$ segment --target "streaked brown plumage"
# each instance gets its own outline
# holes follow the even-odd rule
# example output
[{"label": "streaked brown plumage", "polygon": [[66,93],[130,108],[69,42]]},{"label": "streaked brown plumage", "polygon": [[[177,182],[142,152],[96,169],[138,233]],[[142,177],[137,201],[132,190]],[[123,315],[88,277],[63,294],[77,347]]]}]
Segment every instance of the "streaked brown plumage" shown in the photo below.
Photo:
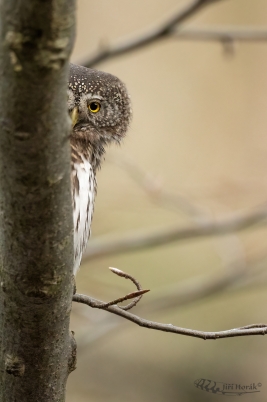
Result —
[{"label": "streaked brown plumage", "polygon": [[96,191],[96,171],[101,165],[106,146],[112,142],[120,143],[128,128],[131,116],[130,100],[125,85],[117,78],[110,74],[71,64],[70,69],[68,96],[68,108],[73,121],[73,127],[71,135],[72,179],[73,203],[74,231],[74,273],[76,273],[80,265],[81,259],[89,238]]}]

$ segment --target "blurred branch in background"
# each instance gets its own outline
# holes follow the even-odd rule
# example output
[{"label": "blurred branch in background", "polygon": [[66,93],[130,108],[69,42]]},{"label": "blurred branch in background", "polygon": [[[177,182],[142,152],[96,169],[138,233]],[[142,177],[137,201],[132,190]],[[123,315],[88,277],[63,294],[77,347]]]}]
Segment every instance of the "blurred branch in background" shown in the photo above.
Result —
[{"label": "blurred branch in background", "polygon": [[222,44],[232,42],[267,42],[267,29],[263,28],[253,27],[245,27],[241,28],[232,26],[219,27],[218,26],[214,27],[194,28],[195,27],[186,28],[182,27],[173,31],[172,36],[180,40],[207,41],[212,41],[221,42]]},{"label": "blurred branch in background", "polygon": [[103,61],[135,50],[139,48],[143,47],[170,36],[177,27],[179,25],[198,12],[204,7],[223,0],[193,0],[181,10],[173,14],[165,21],[144,33],[136,35],[133,39],[123,40],[116,44],[112,45],[105,43],[101,43],[99,50],[93,55],[78,63],[87,67],[92,67]]},{"label": "blurred branch in background", "polygon": [[142,305],[142,313],[154,313],[168,309],[177,308],[187,305],[214,295],[218,295],[225,291],[235,291],[250,287],[256,284],[266,284],[266,279],[263,274],[266,274],[266,261],[267,255],[263,255],[245,265],[243,265],[238,261],[221,270],[214,275],[196,276],[178,283],[166,286],[156,292],[158,296]]},{"label": "blurred branch in background", "polygon": [[[213,219],[213,213],[209,208],[201,206],[187,197],[181,194],[173,193],[166,191],[163,187],[162,181],[157,177],[146,171],[133,160],[127,156],[118,155],[107,159],[118,166],[143,189],[148,196],[150,201],[165,209],[167,208],[177,212],[183,212],[192,220],[197,224],[200,222]],[[219,237],[213,241],[215,244],[216,251],[226,268],[239,260],[239,264],[245,263],[245,252],[242,243],[237,235],[231,232],[228,236]]]},{"label": "blurred branch in background", "polygon": [[215,27],[195,28],[193,27],[189,28],[185,28],[181,27],[172,33],[171,37],[180,40],[202,41],[213,42],[217,42],[221,44],[225,53],[229,55],[233,55],[235,51],[235,44],[242,42],[254,42],[263,43],[267,42],[267,29],[254,27],[245,27],[241,28],[237,27],[225,26],[227,27]]},{"label": "blurred branch in background", "polygon": [[210,219],[202,219],[200,223],[181,228],[180,224],[176,226],[165,229],[151,231],[146,233],[143,231],[134,231],[115,236],[113,235],[103,236],[98,239],[92,239],[84,255],[83,262],[109,255],[120,253],[131,252],[137,250],[145,249],[167,244],[177,241],[190,240],[202,237],[207,237],[213,235],[222,235],[246,229],[254,225],[261,224],[266,224],[267,210],[266,203],[245,213],[234,213],[226,217],[212,220]]},{"label": "blurred branch in background", "polygon": [[121,168],[142,190],[144,190],[150,201],[166,209],[182,212],[189,216],[198,219],[210,212],[206,208],[199,206],[196,202],[192,202],[189,198],[181,194],[173,193],[166,191],[163,187],[162,180],[144,169],[128,156],[116,153],[114,157],[110,155],[105,160]]},{"label": "blurred branch in background", "polygon": [[145,46],[150,45],[157,41],[168,38],[181,40],[204,41],[212,41],[219,42],[226,47],[226,51],[232,45],[237,42],[267,42],[267,29],[255,27],[245,27],[241,28],[232,26],[222,27],[197,28],[180,26],[183,22],[201,10],[205,6],[211,5],[212,3],[221,1],[223,0],[199,0],[193,2],[185,7],[182,11],[177,12],[166,21],[162,22],[157,26],[150,30],[142,34],[138,34],[129,39],[122,39],[115,43],[111,44],[106,41],[101,41],[98,51],[78,63],[88,67],[92,67],[108,59],[120,56],[126,53],[134,51]]}]

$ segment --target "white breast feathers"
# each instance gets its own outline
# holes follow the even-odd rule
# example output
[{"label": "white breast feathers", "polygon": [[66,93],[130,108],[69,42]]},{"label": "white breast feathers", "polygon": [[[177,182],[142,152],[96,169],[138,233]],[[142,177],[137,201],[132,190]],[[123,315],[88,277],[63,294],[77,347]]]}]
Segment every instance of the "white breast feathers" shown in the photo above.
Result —
[{"label": "white breast feathers", "polygon": [[90,162],[83,157],[81,163],[75,162],[73,165],[72,175],[73,205],[74,233],[74,274],[76,274],[79,268],[84,250],[85,250],[90,234],[90,230],[94,206],[94,201],[96,186],[96,181]]}]

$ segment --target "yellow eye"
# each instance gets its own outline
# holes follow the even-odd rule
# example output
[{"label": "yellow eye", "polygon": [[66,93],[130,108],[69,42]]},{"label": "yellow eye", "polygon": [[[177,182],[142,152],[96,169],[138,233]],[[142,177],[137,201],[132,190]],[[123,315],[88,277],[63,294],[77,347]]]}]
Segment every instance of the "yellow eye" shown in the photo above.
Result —
[{"label": "yellow eye", "polygon": [[92,102],[88,105],[88,109],[93,113],[95,113],[99,112],[100,108],[101,108],[101,104],[98,102],[94,101]]}]

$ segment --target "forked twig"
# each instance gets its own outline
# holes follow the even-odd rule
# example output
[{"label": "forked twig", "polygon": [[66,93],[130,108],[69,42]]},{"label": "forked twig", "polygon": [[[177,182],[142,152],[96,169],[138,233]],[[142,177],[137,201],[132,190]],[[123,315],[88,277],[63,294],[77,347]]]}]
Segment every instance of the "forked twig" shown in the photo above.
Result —
[{"label": "forked twig", "polygon": [[128,279],[132,281],[136,286],[138,290],[137,292],[131,293],[127,295],[120,299],[115,300],[115,302],[109,303],[107,304],[109,305],[113,305],[126,300],[136,297],[136,299],[132,301],[132,302],[125,306],[120,306],[121,309],[125,310],[129,310],[135,306],[141,299],[143,294],[148,292],[151,290],[145,289],[147,290],[143,290],[140,283],[132,276],[128,274],[123,271],[113,267],[109,267],[110,270],[115,274],[126,279]]},{"label": "forked twig", "polygon": [[130,275],[116,268],[110,268],[112,272],[120,276],[130,280],[143,292],[136,300],[123,308],[113,305],[116,303],[126,300],[127,294],[125,297],[106,303],[88,296],[87,295],[77,294],[73,295],[73,301],[88,305],[90,307],[102,309],[122,317],[137,324],[142,327],[189,336],[201,338],[205,340],[208,339],[215,339],[231,337],[254,335],[265,335],[267,332],[267,324],[260,323],[258,324],[252,324],[245,326],[224,331],[214,332],[207,332],[178,327],[171,324],[164,324],[152,321],[150,321],[135,315],[125,310],[133,307],[132,303],[136,304],[142,296],[141,295],[149,290],[142,291],[141,286],[137,280]]},{"label": "forked twig", "polygon": [[126,279],[130,279],[136,286],[138,290],[134,292],[132,292],[122,297],[118,298],[106,303],[102,303],[102,305],[98,308],[106,309],[109,307],[130,299],[134,299],[132,302],[125,306],[118,306],[120,309],[125,310],[129,310],[135,306],[141,299],[143,295],[144,294],[150,291],[149,289],[142,289],[141,285],[134,277],[129,274],[128,274],[123,271],[113,267],[109,267],[110,270],[115,274]]}]

